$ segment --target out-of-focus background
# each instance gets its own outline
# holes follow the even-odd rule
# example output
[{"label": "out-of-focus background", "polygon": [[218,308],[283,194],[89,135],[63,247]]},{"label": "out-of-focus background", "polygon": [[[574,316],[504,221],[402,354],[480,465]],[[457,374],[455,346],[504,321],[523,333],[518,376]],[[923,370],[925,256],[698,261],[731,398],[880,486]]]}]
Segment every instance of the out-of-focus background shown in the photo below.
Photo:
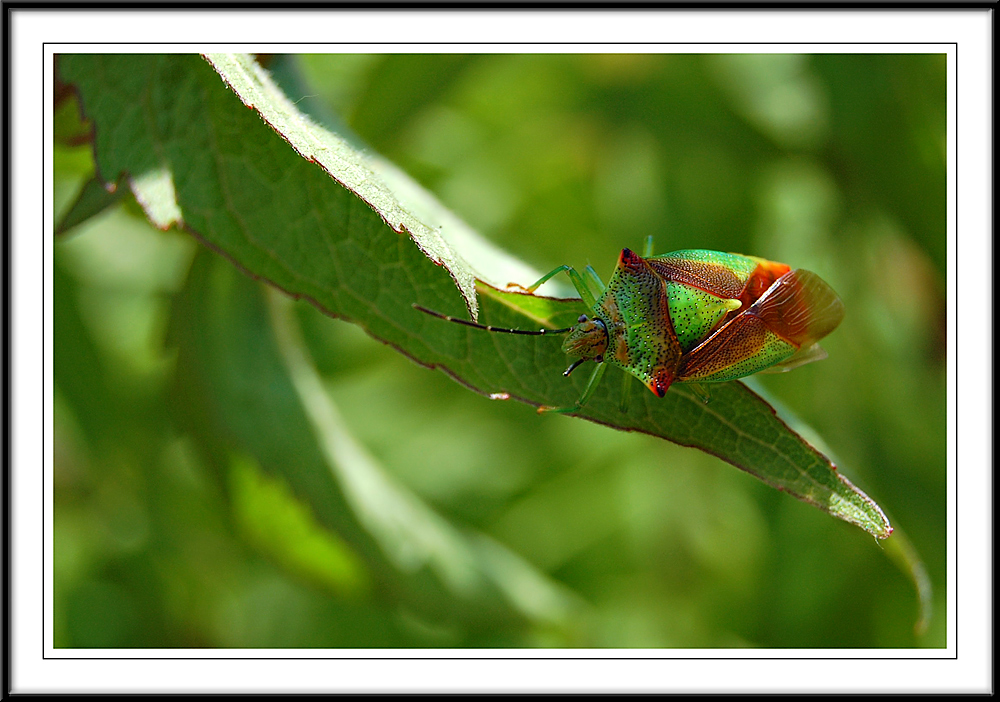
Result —
[{"label": "out-of-focus background", "polygon": [[[347,428],[421,521],[474,543],[491,543],[505,597],[448,606],[434,600],[445,575],[410,572],[378,552],[380,540],[339,539],[288,487],[241,455],[230,438],[193,430],[183,391],[195,346],[180,363],[172,319],[184,309],[213,306],[225,286],[259,287],[184,233],[156,231],[129,200],[55,240],[55,262],[55,645],[61,647],[311,647],[518,646],[669,647],[899,647],[944,645],[946,408],[945,59],[943,55],[323,55],[261,57],[300,110],[397,164],[488,239],[544,272],[564,262],[609,276],[620,249],[654,235],[658,252],[701,247],[757,255],[818,272],[842,296],[848,314],[825,344],[828,360],[759,380],[766,390],[815,429],[846,475],[881,504],[921,557],[935,593],[929,628],[915,632],[918,608],[914,585],[885,549],[864,532],[770,488],[713,457],[658,440],[475,395],[441,373],[424,369],[350,325],[299,304],[295,310],[318,368]],[[89,145],[55,145],[56,219],[94,170]],[[270,420],[280,428],[300,417],[277,406]],[[243,320],[270,334],[266,314]],[[310,440],[310,433],[289,425],[288,436]],[[347,514],[362,529],[373,522]]]}]

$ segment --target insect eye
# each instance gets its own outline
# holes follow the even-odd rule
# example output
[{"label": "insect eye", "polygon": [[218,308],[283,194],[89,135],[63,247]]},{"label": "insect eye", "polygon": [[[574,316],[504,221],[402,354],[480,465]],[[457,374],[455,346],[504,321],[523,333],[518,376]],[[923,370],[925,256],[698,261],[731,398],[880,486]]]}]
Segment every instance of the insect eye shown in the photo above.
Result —
[{"label": "insect eye", "polygon": [[597,355],[593,360],[597,363],[602,363],[604,360],[603,355]]},{"label": "insect eye", "polygon": [[581,314],[579,318],[578,319],[578,323],[583,323],[589,320],[586,314]]}]

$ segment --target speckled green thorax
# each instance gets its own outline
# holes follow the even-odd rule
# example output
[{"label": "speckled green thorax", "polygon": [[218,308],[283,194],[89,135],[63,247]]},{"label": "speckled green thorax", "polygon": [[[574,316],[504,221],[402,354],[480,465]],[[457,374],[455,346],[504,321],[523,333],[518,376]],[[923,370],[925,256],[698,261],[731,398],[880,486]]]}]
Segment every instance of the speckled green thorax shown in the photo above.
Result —
[{"label": "speckled green thorax", "polygon": [[[663,303],[663,280],[649,266],[646,261],[625,249],[598,305],[600,315],[607,326],[609,342],[605,360],[617,365],[638,378],[661,397],[673,379],[682,351],[672,332],[668,310]],[[659,384],[661,391],[655,389]]]},{"label": "speckled green thorax", "polygon": [[727,301],[714,295],[682,283],[667,282],[665,286],[667,295],[671,321],[681,347],[686,353],[706,338],[712,329],[732,307],[726,305]]}]

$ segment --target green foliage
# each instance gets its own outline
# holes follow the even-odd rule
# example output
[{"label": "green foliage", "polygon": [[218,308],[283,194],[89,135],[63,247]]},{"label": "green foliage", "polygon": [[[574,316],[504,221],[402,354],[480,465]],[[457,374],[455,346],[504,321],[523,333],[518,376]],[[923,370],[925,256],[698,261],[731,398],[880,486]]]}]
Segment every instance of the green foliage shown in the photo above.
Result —
[{"label": "green foliage", "polygon": [[304,578],[312,580],[341,596],[355,594],[365,586],[364,572],[358,558],[335,533],[325,529],[279,480],[263,475],[250,459],[234,458],[231,464],[229,490],[233,505],[234,518],[240,531],[261,551],[279,562],[283,568]]},{"label": "green foliage", "polygon": [[[487,403],[305,307],[287,311],[217,256],[197,255],[173,233],[140,233],[125,210],[112,210],[81,226],[89,232],[56,245],[57,474],[57,645],[709,645],[913,645],[913,595],[870,543],[807,516],[788,497],[763,493],[707,456],[564,418],[540,417],[513,403]],[[850,209],[836,170],[840,123],[818,68],[804,56],[781,61],[784,90],[800,89],[799,106],[776,115],[761,109],[776,87],[745,91],[743,73],[775,77],[739,57],[395,57],[345,57],[330,98],[356,130],[479,227],[548,267],[586,251],[600,267],[651,230],[661,250],[698,246],[743,251],[820,271],[845,298],[849,319],[828,343],[831,359],[769,384],[813,423],[889,505],[906,505],[891,469],[880,482],[866,467],[911,466],[926,509],[897,515],[940,583],[944,541],[934,532],[943,517],[943,365],[933,346],[941,293],[933,220],[899,224],[900,190]],[[390,168],[300,118],[248,63],[212,60],[288,144],[229,92],[208,64],[195,57],[63,57],[59,73],[78,87],[95,128],[98,172],[107,179],[124,172],[147,217],[161,229],[177,222],[253,274],[350,321],[426,365],[436,365],[484,393],[507,393],[536,404],[572,404],[586,378],[562,379],[566,360],[552,339],[501,338],[449,325],[412,311],[412,301],[456,315],[471,308],[472,273],[495,284],[533,279],[530,267],[502,256]],[[845,499],[851,520],[879,533],[879,514],[742,384],[723,385],[708,404],[674,389],[661,401],[645,392],[625,418],[617,410],[620,383],[610,373],[586,413],[592,419],[702,447],[836,513]],[[481,317],[491,325],[522,326],[574,317],[579,303],[532,299],[479,285]],[[291,98],[323,91],[303,85],[338,57],[304,58],[271,67]],[[933,157],[934,108],[920,97],[922,130],[896,147]],[[943,70],[930,56],[875,69],[891,76]],[[929,412],[908,415],[884,393],[923,394]],[[134,536],[124,549],[102,535],[112,514]],[[262,592],[281,598],[258,623],[247,618]],[[928,184],[943,183],[943,153],[920,173]],[[213,576],[201,569],[203,543],[215,548]],[[897,456],[911,434],[927,451]],[[941,617],[921,643],[940,646]],[[889,344],[894,368],[872,362]],[[843,616],[868,624],[842,628]],[[773,456],[788,457],[788,477]],[[735,172],[761,174],[745,184]],[[878,265],[889,254],[901,268]]]},{"label": "green foliage", "polygon": [[[438,309],[448,304],[450,289],[432,261],[444,266],[457,283],[474,318],[478,309],[473,272],[440,232],[412,217],[354,148],[304,119],[248,56],[212,55],[209,59],[246,105],[254,108],[277,133],[271,133],[224,90],[196,56],[64,57],[61,75],[78,86],[97,126],[96,156],[101,174],[129,174],[131,188],[153,222],[162,228],[179,223],[254,275],[297,297],[305,297],[330,314],[349,319],[425,365],[439,367],[484,394],[513,396],[533,404],[570,405],[578,388],[559,380],[559,369],[566,361],[550,339],[493,340],[473,331],[452,328],[414,313],[413,302]],[[642,431],[715,454],[772,484],[885,539],[891,531],[879,507],[831,468],[830,463],[778,420],[771,409],[739,384],[718,387],[708,405],[684,387],[660,401],[646,395],[627,416],[620,412],[621,401],[605,388],[577,414],[614,427]],[[141,114],[156,113],[165,93],[187,107],[149,123]],[[310,165],[314,161],[345,187],[337,189]],[[572,302],[552,302],[554,309],[578,311]],[[408,232],[420,251],[397,235]],[[525,319],[505,320],[504,326],[521,326]],[[288,150],[282,138],[292,145],[305,162]],[[134,105],[132,110],[111,109],[118,104]],[[517,295],[505,297],[515,310]]]}]

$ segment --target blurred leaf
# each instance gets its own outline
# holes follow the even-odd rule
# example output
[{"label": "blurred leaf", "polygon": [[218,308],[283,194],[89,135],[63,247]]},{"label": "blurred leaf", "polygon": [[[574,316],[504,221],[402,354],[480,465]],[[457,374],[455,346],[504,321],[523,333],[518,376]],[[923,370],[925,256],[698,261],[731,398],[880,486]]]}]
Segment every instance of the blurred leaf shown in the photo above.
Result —
[{"label": "blurred leaf", "polygon": [[[580,395],[586,377],[561,378],[566,357],[551,339],[499,337],[435,320],[411,308],[413,303],[454,315],[463,313],[450,280],[437,267],[442,264],[458,284],[464,305],[476,317],[475,273],[445,234],[415,218],[396,196],[407,179],[394,173],[394,191],[381,183],[366,159],[334,135],[307,121],[252,60],[238,56],[212,56],[213,63],[250,111],[222,84],[206,63],[193,56],[66,56],[60,58],[61,77],[77,86],[96,125],[96,158],[99,173],[106,179],[129,173],[131,187],[157,227],[177,222],[256,277],[263,278],[296,297],[304,297],[332,316],[344,317],[424,365],[439,368],[476,391],[498,398],[511,397],[533,405],[568,406]],[[620,429],[642,431],[712,453],[772,485],[885,539],[892,531],[878,506],[837,472],[829,461],[777,418],[772,408],[739,382],[715,386],[707,405],[688,388],[676,387],[661,401],[645,391],[625,415],[618,410],[621,382],[604,382],[579,416]],[[518,297],[496,291],[482,297],[482,311],[489,324],[511,327],[526,325]],[[552,316],[583,312],[578,300],[551,300]],[[414,188],[407,195],[422,213],[439,210],[421,190]],[[331,184],[327,173],[344,187]],[[258,113],[274,131],[261,124]]]},{"label": "blurred leaf", "polygon": [[260,331],[267,328],[266,311],[258,299],[255,286],[234,270],[214,263],[212,257],[201,251],[194,259],[187,284],[173,305],[169,335],[170,343],[178,348],[177,366],[171,400],[173,413],[182,427],[188,429],[219,467],[219,483],[227,484],[232,450],[253,457],[265,471],[280,473],[294,494],[311,505],[318,520],[362,553],[368,553],[374,544],[348,515],[350,511],[315,445],[293,387],[287,381],[272,338]]},{"label": "blurred leaf", "polygon": [[364,99],[352,109],[354,118],[367,123],[371,137],[383,136],[391,138],[398,137],[405,119],[420,109],[423,105],[431,102],[471,65],[475,63],[478,57],[474,55],[450,54],[439,55],[427,54],[394,54],[379,57],[379,61],[370,69]]},{"label": "blurred leaf", "polygon": [[926,250],[942,278],[945,274],[947,259],[945,171],[946,167],[946,54],[919,55],[888,54],[876,61],[864,54],[823,54],[812,57],[813,65],[828,87],[830,93],[832,140],[830,159],[847,187],[851,201],[856,208],[886,206]]},{"label": "blurred leaf", "polygon": [[60,343],[55,345],[53,352],[53,368],[54,378],[65,398],[72,406],[86,436],[102,436],[114,423],[117,405],[108,400],[115,395],[109,390],[97,349],[91,338],[79,313],[72,280],[57,256],[53,265],[53,308],[54,328],[59,331]]},{"label": "blurred leaf", "polygon": [[[339,422],[336,408],[321,385],[283,311],[278,314],[278,337],[273,336],[260,287],[215,257],[206,254],[196,257],[187,288],[175,307],[174,338],[179,347],[178,383],[174,400],[177,416],[192,430],[203,447],[217,456],[229,474],[236,514],[257,536],[253,539],[272,555],[282,539],[273,534],[263,543],[264,520],[276,518],[300,530],[302,516],[289,517],[287,505],[274,507],[273,485],[279,475],[295,495],[280,498],[307,502],[328,535],[322,539],[342,542],[366,560],[376,597],[393,591],[393,598],[440,623],[476,630],[498,620],[536,621],[549,625],[570,626],[574,601],[548,578],[499,545],[482,536],[457,529],[385,473]],[[245,465],[231,463],[231,450],[253,457],[266,476],[252,479],[266,492],[251,503]],[[279,558],[299,573],[307,565],[299,559],[311,559],[308,570],[326,569],[313,553]],[[249,515],[261,511],[260,498],[272,503],[271,514]],[[516,563],[518,568],[497,569],[496,562]]]},{"label": "blurred leaf", "polygon": [[113,206],[121,200],[123,191],[115,185],[109,190],[103,180],[95,176],[86,182],[81,189],[76,199],[63,216],[55,230],[56,235],[62,234]]},{"label": "blurred leaf", "polygon": [[[916,592],[919,610],[914,628],[916,635],[922,635],[926,630],[930,621],[932,612],[933,590],[924,564],[919,554],[906,534],[897,524],[893,529],[893,539],[886,544],[887,555],[910,580]],[[814,430],[769,393],[764,390],[756,378],[750,378],[747,382],[756,392],[779,411],[786,422],[798,433],[835,460],[836,456]],[[843,471],[844,465],[838,460],[838,471]]]},{"label": "blurred leaf", "polygon": [[512,553],[482,535],[464,534],[391,478],[348,432],[337,408],[324,388],[308,356],[289,301],[272,290],[269,297],[272,323],[283,360],[329,466],[335,473],[341,488],[357,516],[398,569],[408,571],[428,566],[456,596],[470,597],[483,590],[483,580],[492,581],[522,613],[549,623],[567,625],[572,602],[543,575]]},{"label": "blurred leaf", "polygon": [[338,536],[317,523],[307,507],[291,494],[286,485],[276,478],[263,474],[250,458],[234,456],[230,465],[230,490],[236,521],[250,541],[285,567],[340,594],[355,595],[367,587],[366,574],[360,560]]},{"label": "blurred leaf", "polygon": [[919,610],[914,625],[914,632],[916,636],[921,636],[926,633],[933,614],[933,588],[925,566],[916,549],[905,533],[898,529],[894,532],[895,538],[888,542],[886,547],[888,555],[911,580],[916,588]]},{"label": "blurred leaf", "polygon": [[78,97],[71,87],[61,82],[57,80],[54,99],[53,134],[56,142],[69,146],[76,146],[89,142],[92,137],[92,123],[84,117]]}]

